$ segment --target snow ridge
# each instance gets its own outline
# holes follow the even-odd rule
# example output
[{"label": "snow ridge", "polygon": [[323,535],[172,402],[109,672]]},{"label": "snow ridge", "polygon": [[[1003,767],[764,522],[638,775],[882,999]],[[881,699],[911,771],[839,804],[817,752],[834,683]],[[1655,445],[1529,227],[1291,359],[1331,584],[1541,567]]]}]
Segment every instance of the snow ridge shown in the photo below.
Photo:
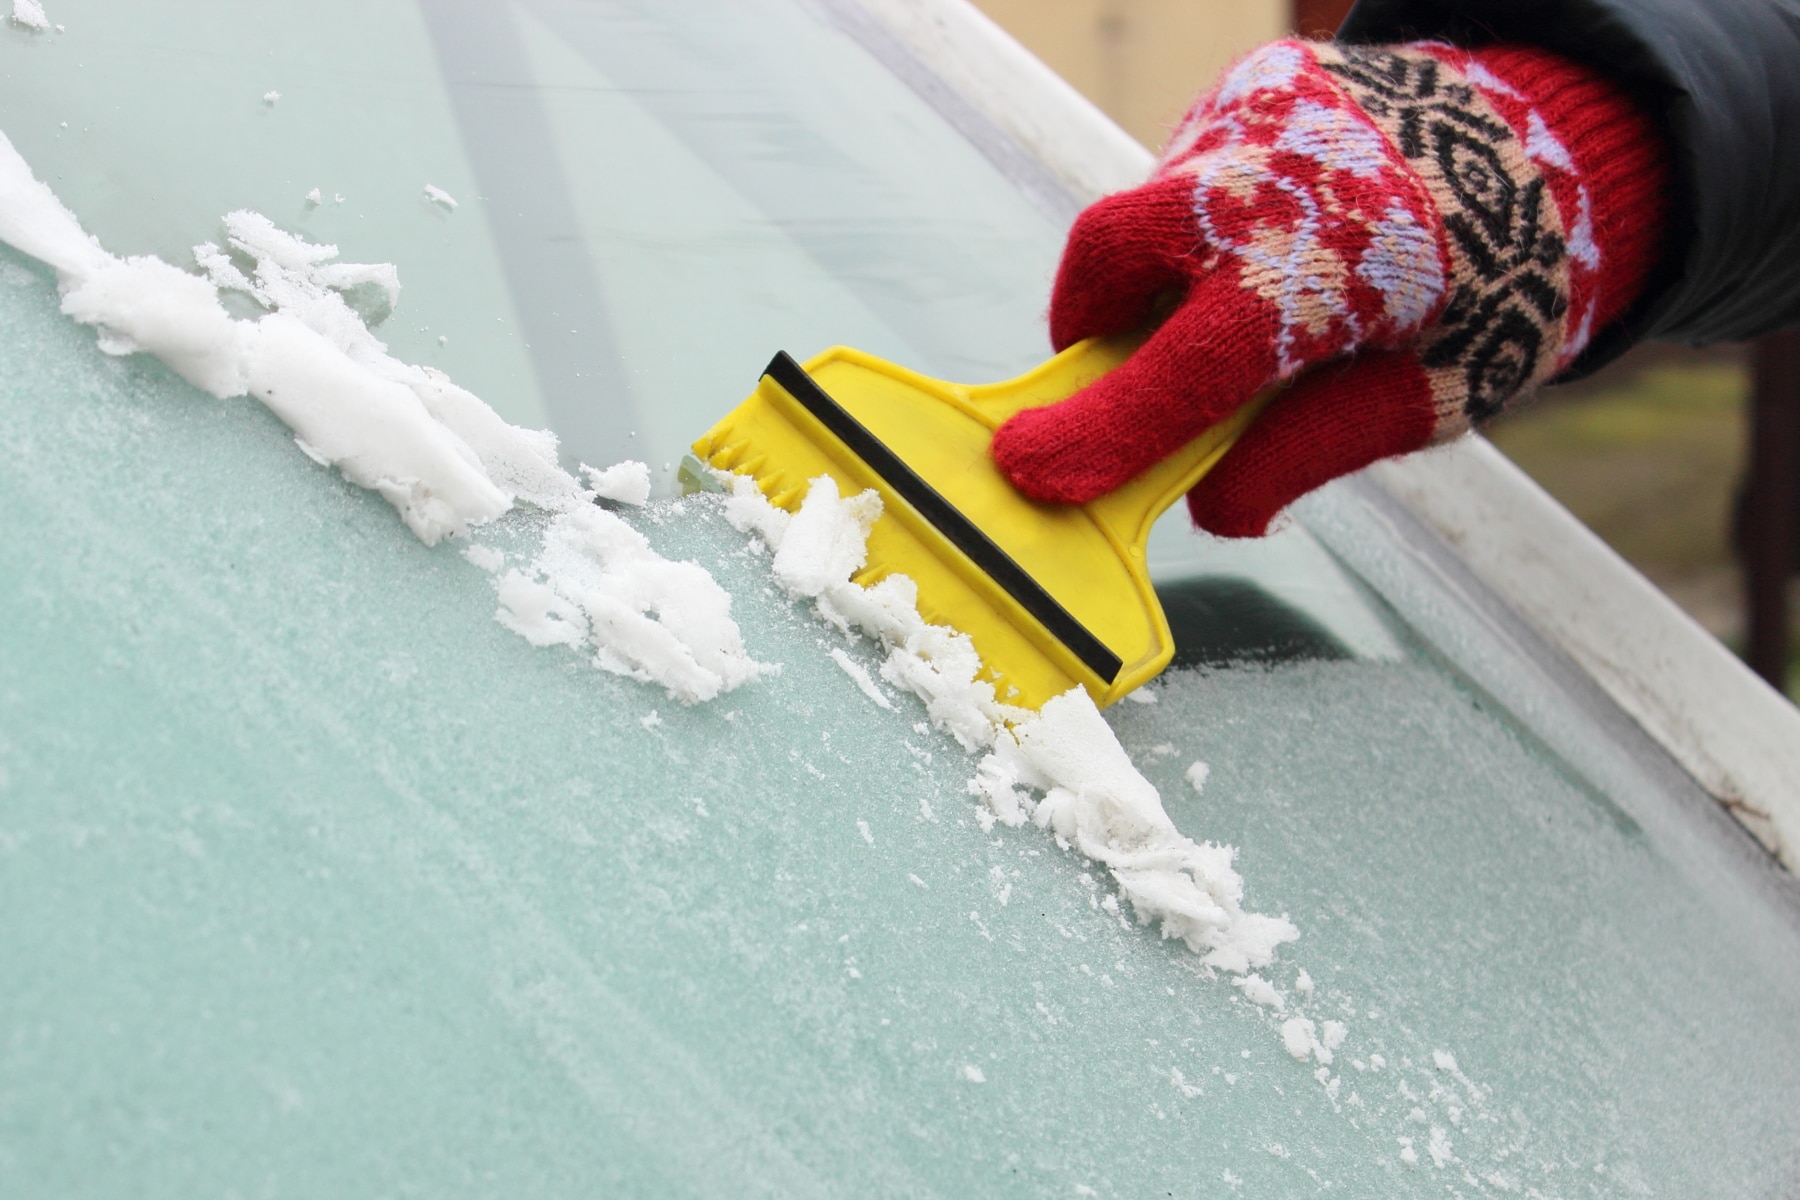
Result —
[{"label": "snow ridge", "polygon": [[904,575],[892,575],[865,589],[850,579],[866,562],[865,538],[881,511],[880,495],[870,490],[844,499],[830,476],[814,478],[797,514],[771,506],[748,477],[722,475],[729,489],[724,512],[733,526],[758,538],[773,550],[772,574],[791,596],[813,600],[821,616],[844,631],[861,630],[885,650],[882,679],[923,699],[932,722],[981,758],[967,789],[985,803],[984,825],[1033,823],[1109,870],[1142,924],[1159,923],[1163,937],[1181,939],[1205,964],[1240,975],[1272,962],[1279,946],[1300,936],[1288,919],[1245,912],[1233,848],[1192,841],[1173,825],[1154,786],[1139,773],[1085,691],[1077,686],[1035,712],[998,702],[970,638],[954,629],[926,623],[916,610],[917,586]]},{"label": "snow ridge", "polygon": [[[498,578],[501,623],[538,645],[563,644],[587,649],[595,667],[661,685],[683,703],[707,700],[772,669],[748,657],[726,593],[698,564],[665,561],[624,519],[594,504],[596,493],[560,467],[553,433],[516,428],[440,371],[394,359],[364,319],[384,317],[398,301],[400,283],[393,265],[339,263],[337,246],[314,244],[281,230],[262,214],[241,210],[225,215],[226,246],[204,243],[193,251],[202,274],[188,273],[153,256],[117,257],[87,233],[0,132],[0,240],[55,269],[66,315],[96,329],[99,349],[112,355],[151,353],[187,382],[221,399],[253,395],[284,421],[307,456],[388,499],[409,529],[427,545],[462,536],[523,504],[551,514],[535,561]],[[589,474],[598,488],[622,502],[642,502],[648,469],[632,464]],[[255,319],[233,318],[221,302],[221,293],[237,293],[262,311]]]}]

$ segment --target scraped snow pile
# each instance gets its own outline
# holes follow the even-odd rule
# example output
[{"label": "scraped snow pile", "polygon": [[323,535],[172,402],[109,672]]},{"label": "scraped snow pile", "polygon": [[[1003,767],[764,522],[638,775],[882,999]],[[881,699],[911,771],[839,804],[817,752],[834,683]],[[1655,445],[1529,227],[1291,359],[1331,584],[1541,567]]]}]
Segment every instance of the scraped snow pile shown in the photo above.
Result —
[{"label": "scraped snow pile", "polygon": [[916,610],[916,586],[904,575],[891,575],[866,589],[849,580],[866,562],[865,538],[882,509],[875,491],[843,498],[829,475],[814,479],[797,514],[771,506],[747,477],[729,475],[726,517],[734,526],[757,537],[773,551],[772,573],[791,596],[813,600],[821,616],[844,631],[860,628],[887,652],[879,672],[889,683],[919,696],[934,723],[971,751],[984,752],[968,790],[985,802],[985,822],[1019,826],[1030,821],[1088,858],[1107,866],[1141,924],[1159,923],[1164,937],[1179,938],[1207,964],[1239,975],[1272,962],[1278,946],[1299,936],[1289,920],[1244,911],[1243,883],[1233,866],[1233,848],[1192,841],[1173,825],[1155,788],[1138,772],[1085,691],[1076,687],[1035,713],[999,702],[968,636],[947,627],[927,624]]},{"label": "scraped snow pile", "polygon": [[[386,314],[396,303],[400,286],[394,266],[337,263],[337,247],[307,243],[252,211],[225,216],[226,247],[208,243],[194,249],[201,276],[149,256],[119,257],[106,251],[31,171],[4,134],[0,134],[0,240],[56,270],[65,314],[98,330],[98,348],[112,355],[151,353],[185,380],[221,399],[251,394],[287,423],[304,453],[389,500],[410,530],[428,545],[493,521],[521,503],[553,514],[529,572],[511,571],[498,579],[501,622],[537,644],[564,644],[588,650],[596,667],[662,685],[683,702],[705,701],[770,669],[750,659],[730,613],[730,598],[702,567],[663,560],[626,521],[594,504],[596,493],[558,466],[554,434],[515,428],[441,372],[396,360],[370,330],[362,314]],[[635,463],[590,476],[607,495],[642,503],[648,470]],[[236,293],[262,311],[255,319],[233,318],[221,302],[221,293]]]}]

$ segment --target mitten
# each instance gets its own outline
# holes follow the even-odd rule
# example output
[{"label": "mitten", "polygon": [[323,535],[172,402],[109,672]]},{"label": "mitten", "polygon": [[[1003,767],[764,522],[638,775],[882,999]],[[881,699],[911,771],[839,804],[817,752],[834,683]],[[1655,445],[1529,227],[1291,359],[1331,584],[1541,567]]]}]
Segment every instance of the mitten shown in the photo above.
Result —
[{"label": "mitten", "polygon": [[1082,338],[1141,330],[1174,307],[1124,365],[1065,402],[1020,413],[997,430],[991,453],[1015,486],[1036,499],[1079,504],[1118,487],[1271,385],[1294,380],[1187,498],[1195,523],[1222,536],[1260,536],[1286,505],[1324,482],[1380,459],[1458,437],[1569,366],[1596,332],[1621,316],[1639,294],[1659,252],[1669,167],[1660,132],[1620,89],[1590,69],[1536,48],[1501,44],[1472,52],[1433,42],[1374,48],[1282,40],[1241,61],[1187,114],[1146,185],[1100,200],[1077,218],[1058,270],[1050,310],[1050,337],[1058,350]]}]

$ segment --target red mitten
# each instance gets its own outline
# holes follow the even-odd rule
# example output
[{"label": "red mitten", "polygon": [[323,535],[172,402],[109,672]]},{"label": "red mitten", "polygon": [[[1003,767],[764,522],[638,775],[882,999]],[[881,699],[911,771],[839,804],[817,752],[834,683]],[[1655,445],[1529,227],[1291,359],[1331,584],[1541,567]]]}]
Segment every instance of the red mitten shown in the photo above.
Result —
[{"label": "red mitten", "polygon": [[991,452],[1010,479],[1033,498],[1079,504],[1120,486],[1270,385],[1304,375],[1268,409],[1188,498],[1195,523],[1221,536],[1260,536],[1283,507],[1317,486],[1374,461],[1454,438],[1568,366],[1596,331],[1621,315],[1639,293],[1659,251],[1668,168],[1660,132],[1617,87],[1587,68],[1539,49],[1505,44],[1471,52],[1432,42],[1374,48],[1282,40],[1241,61],[1189,112],[1146,185],[1100,200],[1076,219],[1058,272],[1049,316],[1053,345],[1144,328],[1171,298],[1178,305],[1126,364],[1067,401],[1016,415],[996,432]]}]

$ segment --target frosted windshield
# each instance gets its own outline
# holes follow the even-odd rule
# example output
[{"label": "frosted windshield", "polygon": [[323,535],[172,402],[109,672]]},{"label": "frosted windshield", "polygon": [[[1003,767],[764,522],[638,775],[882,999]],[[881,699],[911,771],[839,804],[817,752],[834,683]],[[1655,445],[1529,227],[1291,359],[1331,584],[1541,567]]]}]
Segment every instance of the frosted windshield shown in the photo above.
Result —
[{"label": "frosted windshield", "polygon": [[750,387],[775,349],[806,355],[840,341],[952,378],[1003,378],[1043,357],[1042,299],[1060,240],[1057,226],[850,38],[791,0],[747,0],[676,14],[665,4],[514,0],[510,3],[269,4],[249,16],[204,0],[165,4],[86,4],[67,36],[7,39],[6,116],[12,139],[108,248],[186,263],[191,245],[218,238],[220,214],[249,207],[355,261],[400,263],[405,299],[380,332],[402,359],[438,365],[518,424],[555,427],[571,457],[608,463],[630,452],[660,470]]},{"label": "frosted windshield", "polygon": [[[448,542],[423,547],[382,500],[309,461],[265,408],[197,392],[145,357],[111,358],[63,314],[42,266],[0,250],[0,512],[0,1148],[0,1195],[569,1195],[1790,1195],[1800,1123],[1800,938],[1793,887],[1719,810],[1522,649],[1343,488],[1312,499],[1283,540],[1246,550],[1160,532],[1152,552],[1194,627],[1191,662],[1107,717],[1184,832],[1236,846],[1250,906],[1290,917],[1302,936],[1252,985],[1133,923],[1106,874],[1035,830],[992,825],[967,789],[974,762],[910,697],[870,682],[876,658],[786,598],[713,497],[663,501],[630,518],[666,557],[701,561],[730,593],[751,655],[782,670],[693,707],[502,628],[491,583]],[[552,424],[590,460],[673,455],[777,349],[849,341],[954,378],[996,377],[1035,360],[1058,225],[817,9],[802,4],[116,4],[47,2],[67,33],[0,29],[0,127],[109,249],[178,261],[244,206],[363,262],[397,262],[406,290],[378,331],[404,360],[438,365],[521,424]]]}]

